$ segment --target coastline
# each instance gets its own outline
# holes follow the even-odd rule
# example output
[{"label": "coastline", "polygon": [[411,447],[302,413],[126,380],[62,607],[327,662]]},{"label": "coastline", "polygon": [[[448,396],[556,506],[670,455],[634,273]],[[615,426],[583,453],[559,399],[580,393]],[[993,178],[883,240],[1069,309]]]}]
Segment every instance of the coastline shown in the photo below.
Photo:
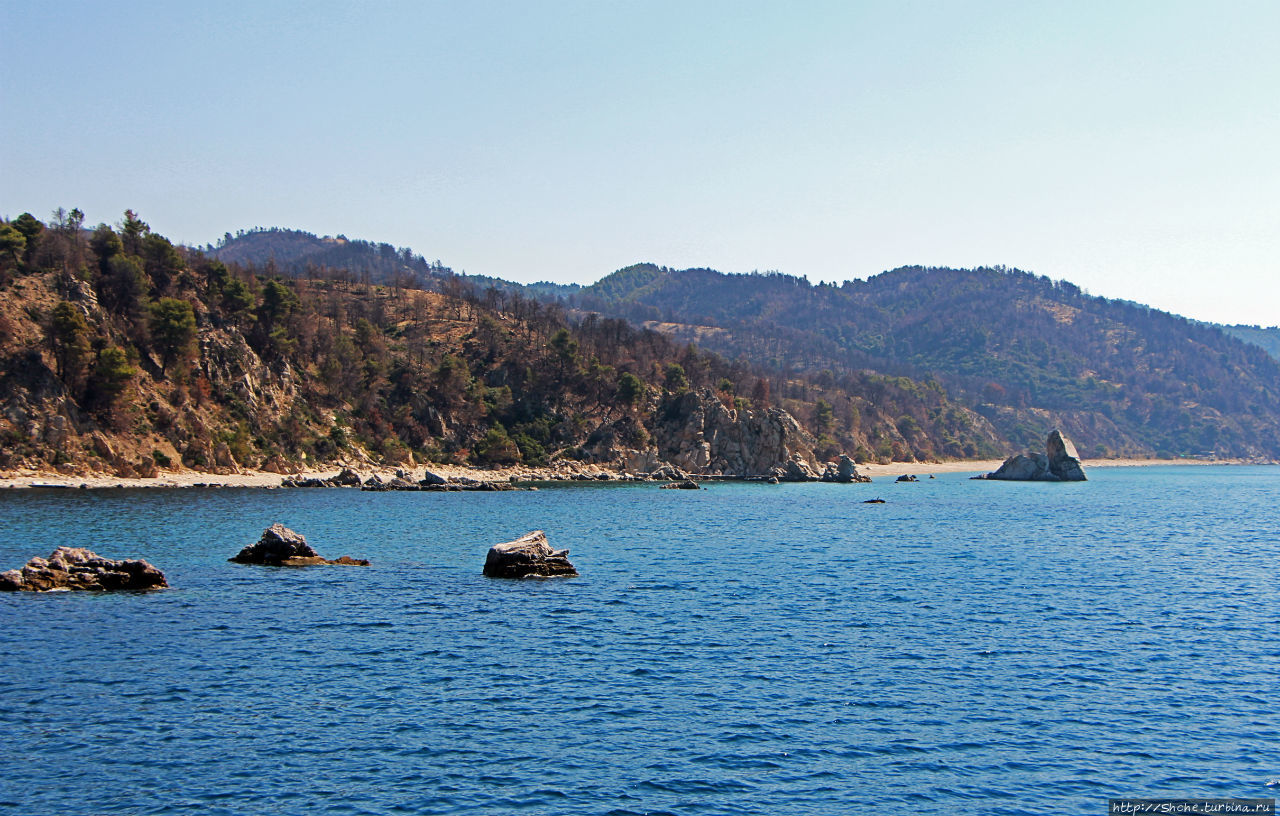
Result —
[{"label": "coastline", "polygon": [[[0,472],[0,489],[59,488],[192,488],[203,487],[276,489],[287,478],[330,478],[342,471],[342,465],[289,474],[261,471],[250,471],[222,474],[191,470],[161,471],[153,478],[126,478],[105,474],[74,475],[50,471],[32,471]],[[507,482],[533,482],[570,480],[574,474],[581,474],[593,480],[604,474],[616,478],[619,473],[602,467],[587,465],[571,469],[514,467],[495,469],[482,469],[463,466],[432,464],[424,468],[447,479]],[[885,464],[870,463],[858,465],[858,472],[875,480],[892,479],[902,475],[932,476],[992,472],[1004,461],[983,459],[934,462],[896,462]],[[1129,459],[1095,459],[1082,462],[1085,468],[1233,465],[1261,464],[1238,459],[1195,460]],[[397,467],[351,465],[364,479],[376,474],[385,481],[396,476]],[[406,469],[416,479],[421,479],[424,466]]]}]

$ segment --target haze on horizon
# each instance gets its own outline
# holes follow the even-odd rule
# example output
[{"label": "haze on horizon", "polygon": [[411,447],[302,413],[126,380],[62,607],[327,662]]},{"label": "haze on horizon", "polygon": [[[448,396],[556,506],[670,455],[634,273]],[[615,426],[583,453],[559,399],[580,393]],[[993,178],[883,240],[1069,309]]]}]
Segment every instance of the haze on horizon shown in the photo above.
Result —
[{"label": "haze on horizon", "polygon": [[256,5],[67,2],[52,6],[0,2],[0,216],[80,206],[90,223],[118,221],[127,207],[171,239],[199,246],[242,228],[278,226],[393,243],[464,271],[523,281],[590,282],[635,261],[736,272],[772,269],[825,282],[861,278],[903,265],[1016,267],[1198,319],[1269,326],[1280,323],[1280,160],[1279,49],[1280,7],[1272,3],[806,3],[782,5],[727,3],[267,3]]}]

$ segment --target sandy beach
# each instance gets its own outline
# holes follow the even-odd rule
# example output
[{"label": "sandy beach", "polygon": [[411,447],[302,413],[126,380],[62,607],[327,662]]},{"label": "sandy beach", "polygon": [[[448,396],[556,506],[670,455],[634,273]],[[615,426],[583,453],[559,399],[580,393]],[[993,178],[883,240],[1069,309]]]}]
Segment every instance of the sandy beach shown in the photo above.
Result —
[{"label": "sandy beach", "polygon": [[[279,488],[285,478],[327,478],[337,475],[343,468],[332,467],[285,475],[269,472],[255,471],[230,474],[217,474],[191,470],[161,471],[153,478],[124,478],[107,474],[71,475],[54,472],[23,471],[0,473],[0,490],[40,487],[57,488],[169,488],[226,487]],[[886,464],[866,463],[858,466],[858,472],[875,480],[892,479],[902,475],[933,476],[992,472],[1002,464],[1002,460],[961,460],[940,462],[897,462]],[[487,470],[453,465],[429,465],[406,469],[409,476],[420,480],[425,469],[449,479],[462,478],[489,481],[548,481],[566,479],[566,468],[535,468],[517,467]],[[1086,469],[1104,467],[1148,467],[1152,466],[1250,464],[1243,460],[1225,460],[1094,459],[1082,462]],[[396,475],[397,468],[351,465],[364,479],[375,474],[386,481]],[[593,476],[605,473],[617,475],[614,471],[587,465],[571,471]]]}]

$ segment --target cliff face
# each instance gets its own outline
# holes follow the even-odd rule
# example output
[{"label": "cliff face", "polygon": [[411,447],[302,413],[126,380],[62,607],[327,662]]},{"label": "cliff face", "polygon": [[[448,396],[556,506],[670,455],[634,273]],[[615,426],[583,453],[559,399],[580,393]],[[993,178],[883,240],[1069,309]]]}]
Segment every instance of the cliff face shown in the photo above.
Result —
[{"label": "cliff face", "polygon": [[654,432],[657,453],[663,460],[684,470],[697,473],[748,476],[768,474],[776,468],[784,468],[797,456],[812,470],[818,470],[814,454],[815,441],[789,413],[777,408],[758,410],[728,408],[707,389],[699,393],[689,392],[667,401],[656,413]]}]

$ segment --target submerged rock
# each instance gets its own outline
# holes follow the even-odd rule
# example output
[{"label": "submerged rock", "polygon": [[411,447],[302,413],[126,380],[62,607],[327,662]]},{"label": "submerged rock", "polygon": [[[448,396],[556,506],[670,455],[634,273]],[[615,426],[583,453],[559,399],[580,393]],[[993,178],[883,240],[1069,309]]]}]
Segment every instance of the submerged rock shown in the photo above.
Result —
[{"label": "submerged rock", "polygon": [[276,566],[343,565],[369,566],[369,561],[345,556],[332,560],[323,558],[307,543],[305,537],[278,522],[266,529],[258,542],[244,548],[235,556],[228,560],[232,562]]},{"label": "submerged rock", "polygon": [[997,471],[974,478],[990,480],[1033,481],[1087,481],[1079,457],[1073,444],[1056,428],[1046,438],[1046,453],[1036,453],[1018,454],[1006,460]]},{"label": "submerged rock", "polygon": [[167,582],[162,572],[144,560],[110,560],[84,548],[59,547],[47,558],[34,557],[21,569],[0,573],[0,591],[32,591],[39,592],[59,590],[107,591],[145,590],[168,587]]},{"label": "submerged rock", "polygon": [[673,489],[696,490],[701,489],[700,485],[691,479],[685,479],[684,481],[672,482],[667,484],[661,485],[661,489]]},{"label": "submerged rock", "polygon": [[497,544],[489,549],[483,571],[485,576],[503,578],[520,578],[528,576],[550,577],[555,576],[577,576],[577,572],[568,559],[568,549],[556,551],[551,548],[543,531],[538,530],[528,533],[513,541]]}]

